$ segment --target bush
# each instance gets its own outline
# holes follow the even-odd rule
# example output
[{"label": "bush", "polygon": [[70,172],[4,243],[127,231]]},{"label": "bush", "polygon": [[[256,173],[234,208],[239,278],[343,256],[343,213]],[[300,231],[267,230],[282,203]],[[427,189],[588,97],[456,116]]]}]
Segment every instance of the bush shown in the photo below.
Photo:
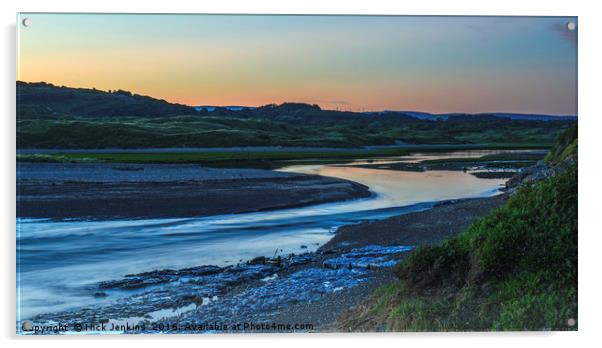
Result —
[{"label": "bush", "polygon": [[469,252],[461,241],[457,239],[453,239],[439,245],[429,246],[421,246],[404,262],[397,265],[394,271],[398,277],[405,280],[408,287],[418,292],[423,292],[434,287],[443,286],[447,286],[460,287],[465,284],[467,274],[470,268]]},{"label": "bush", "polygon": [[573,154],[577,154],[577,147],[578,127],[577,122],[570,127],[559,135],[557,144],[555,145],[546,157],[545,161],[550,164],[554,164],[559,162],[563,160],[567,157]]},{"label": "bush", "polygon": [[395,268],[395,272],[401,281],[386,291],[387,296],[376,295],[376,302],[388,329],[408,331],[483,330],[568,330],[577,328],[567,324],[569,319],[577,319],[577,166],[575,164],[566,171],[544,181],[520,189],[503,206],[478,220],[464,233],[439,245],[420,247]]}]

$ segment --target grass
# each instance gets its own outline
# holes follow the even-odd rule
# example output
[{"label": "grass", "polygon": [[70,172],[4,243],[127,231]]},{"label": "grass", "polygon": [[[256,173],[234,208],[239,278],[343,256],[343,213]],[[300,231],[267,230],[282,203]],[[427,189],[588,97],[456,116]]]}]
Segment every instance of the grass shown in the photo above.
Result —
[{"label": "grass", "polygon": [[[551,147],[556,136],[566,125],[560,121],[547,124],[513,125],[482,125],[477,122],[453,123],[459,130],[445,128],[436,122],[424,121],[433,125],[423,129],[420,123],[386,123],[378,122],[363,124],[344,123],[322,124],[287,123],[283,121],[260,118],[245,118],[202,116],[177,116],[148,118],[140,117],[92,117],[56,116],[43,118],[22,116],[17,119],[17,148],[66,149],[143,148],[264,146],[357,148],[368,145],[392,145],[399,141],[414,144],[486,144],[502,146]],[[508,127],[498,133],[490,133],[480,127]],[[456,135],[462,134],[461,141]]]},{"label": "grass", "polygon": [[545,159],[546,162],[552,164],[557,163],[572,155],[577,155],[577,149],[578,129],[577,124],[574,124],[561,134],[557,143],[551,150],[548,154]]},{"label": "grass", "polygon": [[[410,151],[431,152],[451,151],[466,149],[493,149],[508,148],[495,144],[484,144],[480,145],[441,145],[417,146],[410,148],[355,149],[327,151],[314,150],[296,151],[233,151],[193,152],[128,152],[126,151],[113,153],[93,152],[93,150],[84,152],[62,152],[58,150],[52,153],[36,154],[17,154],[17,160],[24,162],[89,162],[152,163],[194,163],[214,165],[233,165],[237,166],[244,165],[270,165],[274,162],[295,161],[338,160],[342,161],[359,158],[367,158],[400,156],[407,155]],[[522,148],[522,145],[514,145],[514,148]]]},{"label": "grass", "polygon": [[59,152],[52,154],[26,154],[16,155],[19,161],[77,162],[84,161],[142,163],[213,163],[237,161],[274,161],[316,159],[350,159],[360,157],[389,156],[397,156],[407,154],[405,150],[390,149],[392,150],[369,150],[347,151],[301,151],[297,152],[291,151],[253,151],[197,152],[136,153],[132,152],[106,153],[63,153]]},{"label": "grass", "polygon": [[577,168],[576,162],[564,172],[532,186],[523,186],[501,207],[478,220],[464,233],[439,245],[420,247],[395,268],[399,281],[380,289],[375,293],[368,309],[354,312],[342,319],[343,326],[352,330],[370,329],[382,325],[391,331],[540,330],[576,330],[577,326],[568,326],[568,320],[577,318]]}]

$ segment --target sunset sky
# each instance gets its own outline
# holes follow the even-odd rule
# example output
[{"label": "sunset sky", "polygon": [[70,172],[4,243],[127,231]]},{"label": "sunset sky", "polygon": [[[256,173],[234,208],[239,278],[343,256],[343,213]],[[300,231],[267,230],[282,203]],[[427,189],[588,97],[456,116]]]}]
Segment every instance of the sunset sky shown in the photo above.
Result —
[{"label": "sunset sky", "polygon": [[255,106],[288,101],[314,103],[329,109],[337,108],[356,111],[393,110],[412,110],[438,113],[455,112],[510,112],[576,115],[577,34],[568,30],[565,25],[576,18],[480,17],[276,16],[192,15],[132,15],[20,14],[32,20],[29,28],[18,24],[18,79],[24,81],[43,81],[73,87],[93,87],[104,90],[121,89],[189,105],[240,105]]}]

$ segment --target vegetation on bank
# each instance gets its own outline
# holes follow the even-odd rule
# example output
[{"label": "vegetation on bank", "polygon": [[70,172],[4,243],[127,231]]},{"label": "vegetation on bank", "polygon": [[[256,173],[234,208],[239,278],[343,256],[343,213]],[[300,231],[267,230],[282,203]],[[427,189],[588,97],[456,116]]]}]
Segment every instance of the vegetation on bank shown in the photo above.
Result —
[{"label": "vegetation on bank", "polygon": [[375,163],[360,165],[365,168],[371,168],[406,171],[418,171],[416,172],[443,170],[445,171],[454,170],[467,172],[468,170],[473,175],[480,178],[507,178],[513,176],[517,169],[533,165],[544,158],[545,153],[538,151],[512,152],[486,155],[479,157],[462,157],[444,158],[429,160],[424,160],[417,162],[396,162],[383,164]]},{"label": "vegetation on bank", "polygon": [[[473,150],[484,149],[508,149],[508,146],[490,145],[440,145],[430,146],[416,146],[409,148],[347,149],[334,150],[326,151],[317,149],[313,150],[239,150],[195,152],[129,152],[125,150],[117,152],[62,152],[58,150],[51,153],[40,153],[18,154],[17,161],[23,162],[72,163],[87,162],[154,163],[193,163],[216,166],[250,166],[271,167],[280,165],[284,161],[301,161],[305,163],[318,163],[323,160],[336,161],[346,161],[359,158],[375,158],[407,155],[411,152],[433,152],[463,150],[469,149]],[[521,146],[515,146],[516,149],[521,149]]]},{"label": "vegetation on bank", "polygon": [[228,164],[230,163],[237,166],[254,163],[302,160],[319,160],[323,159],[336,160],[345,160],[357,158],[380,156],[398,156],[408,154],[406,150],[392,149],[385,149],[381,150],[335,151],[298,151],[242,151],[208,152],[136,152],[96,153],[64,153],[58,152],[54,154],[17,154],[17,161],[30,162],[93,162],[146,163],[194,163],[210,165]]},{"label": "vegetation on bank", "polygon": [[476,158],[469,158],[465,157],[459,158],[450,158],[440,159],[426,160],[421,162],[426,164],[456,162],[456,163],[467,162],[479,162],[502,161],[533,161],[535,162],[544,158],[546,155],[539,152],[521,152],[515,153],[507,152],[509,153],[504,153],[484,155],[480,157]]},{"label": "vegetation on bank", "polygon": [[[342,318],[342,327],[353,330],[373,330],[378,326],[395,331],[536,330],[577,330],[577,167],[576,158],[574,162],[556,175],[532,185],[524,185],[500,208],[479,219],[464,233],[439,245],[420,247],[397,266],[395,272],[400,280],[379,289],[367,308],[350,313]],[[577,140],[576,129],[561,135],[557,153],[549,157],[550,164],[562,164],[563,155]]]},{"label": "vegetation on bank", "polygon": [[577,150],[578,128],[577,124],[573,124],[565,131],[560,135],[558,141],[554,147],[550,151],[544,160],[548,163],[551,164],[559,163],[568,157],[577,154]]},{"label": "vegetation on bank", "polygon": [[456,167],[461,166],[471,166],[481,164],[489,168],[520,168],[530,166],[535,164],[540,160],[544,159],[546,155],[538,152],[522,152],[518,153],[505,153],[485,155],[477,158],[450,158],[427,160],[420,162],[420,164],[429,167],[436,167],[439,165],[452,165]]}]

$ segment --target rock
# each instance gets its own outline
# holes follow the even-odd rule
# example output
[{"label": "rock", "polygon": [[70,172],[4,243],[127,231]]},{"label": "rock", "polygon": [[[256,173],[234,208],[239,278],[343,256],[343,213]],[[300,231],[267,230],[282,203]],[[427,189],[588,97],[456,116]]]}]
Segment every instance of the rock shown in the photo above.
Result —
[{"label": "rock", "polygon": [[201,296],[195,295],[187,295],[182,298],[183,301],[189,301],[199,306],[203,304],[203,299]]},{"label": "rock", "polygon": [[288,261],[288,266],[294,266],[301,265],[309,263],[313,261],[313,257],[312,256],[307,254],[308,255],[298,255],[290,257]]},{"label": "rock", "polygon": [[326,249],[328,250],[323,250],[319,253],[322,255],[330,255],[335,254],[339,251],[332,249]]},{"label": "rock", "polygon": [[338,265],[329,263],[328,262],[324,262],[323,264],[322,262],[322,266],[325,268],[334,270],[338,269]]},{"label": "rock", "polygon": [[249,261],[248,263],[252,265],[263,264],[265,264],[266,260],[267,260],[265,256],[258,256],[260,257],[256,257]]},{"label": "rock", "polygon": [[278,267],[282,267],[282,259],[280,255],[279,255],[274,259],[268,260],[265,262],[274,265]]},{"label": "rock", "polygon": [[520,186],[547,178],[551,175],[550,168],[543,162],[541,161],[536,164],[532,166],[522,168],[512,177],[506,182],[506,188],[512,191]]},{"label": "rock", "polygon": [[220,267],[208,265],[210,266],[202,266],[187,268],[177,271],[176,275],[181,276],[196,276],[196,277],[216,274],[224,270]]},{"label": "rock", "polygon": [[166,276],[149,277],[143,276],[145,277],[129,277],[121,280],[111,281],[107,281],[99,283],[99,289],[112,289],[133,290],[164,283],[167,283],[174,279]]},{"label": "rock", "polygon": [[108,295],[104,292],[96,292],[95,294],[94,292],[94,297],[105,297]]},{"label": "rock", "polygon": [[506,190],[511,193],[523,185],[529,185],[539,181],[544,180],[556,175],[564,172],[575,165],[576,161],[576,155],[571,155],[559,163],[552,167],[548,166],[544,161],[540,161],[536,164],[532,166],[521,168],[517,174],[516,174],[506,182]]}]

